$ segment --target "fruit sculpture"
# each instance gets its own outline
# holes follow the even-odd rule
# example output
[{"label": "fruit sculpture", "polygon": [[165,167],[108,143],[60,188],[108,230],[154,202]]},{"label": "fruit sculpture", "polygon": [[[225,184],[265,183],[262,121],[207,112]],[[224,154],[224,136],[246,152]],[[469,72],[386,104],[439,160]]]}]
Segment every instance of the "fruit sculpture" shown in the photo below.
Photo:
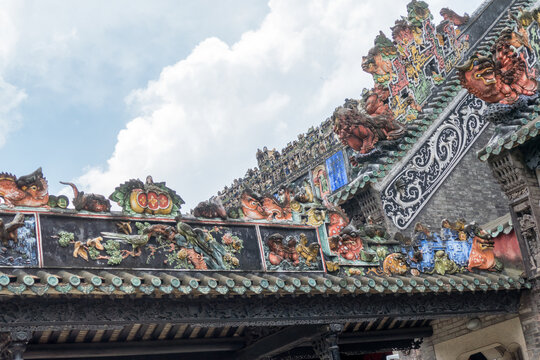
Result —
[{"label": "fruit sculpture", "polygon": [[132,190],[130,196],[130,203],[132,210],[138,213],[165,214],[170,214],[172,209],[173,203],[171,198],[168,194],[164,193],[158,193],[154,191],[150,191],[146,192],[144,189],[138,188]]},{"label": "fruit sculpture", "polygon": [[117,187],[113,193],[108,198],[116,202],[122,207],[123,211],[129,214],[143,214],[175,216],[178,214],[181,206],[184,202],[180,196],[173,190],[165,186],[165,182],[154,183],[152,177],[148,176],[145,183],[137,179],[132,179]]}]

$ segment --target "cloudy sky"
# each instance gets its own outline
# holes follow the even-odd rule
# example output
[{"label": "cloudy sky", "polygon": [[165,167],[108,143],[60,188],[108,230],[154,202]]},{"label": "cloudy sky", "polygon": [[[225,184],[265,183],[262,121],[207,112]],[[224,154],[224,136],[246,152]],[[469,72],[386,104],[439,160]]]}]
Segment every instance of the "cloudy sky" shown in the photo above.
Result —
[{"label": "cloudy sky", "polygon": [[[251,0],[67,1],[0,1],[0,169],[20,176],[42,166],[52,194],[69,193],[58,181],[73,181],[82,189],[108,196],[118,184],[130,178],[144,178],[150,173],[156,181],[165,181],[186,200],[184,212],[212,195],[256,165],[255,151],[264,146],[280,149],[310,127],[321,123],[347,97],[358,97],[364,87],[372,87],[371,77],[361,71],[361,56],[366,55],[380,29],[388,35],[395,20],[406,15],[407,0],[287,0],[255,1]],[[440,8],[449,6],[459,13],[472,13],[481,4],[481,0],[427,0],[438,24]]]}]

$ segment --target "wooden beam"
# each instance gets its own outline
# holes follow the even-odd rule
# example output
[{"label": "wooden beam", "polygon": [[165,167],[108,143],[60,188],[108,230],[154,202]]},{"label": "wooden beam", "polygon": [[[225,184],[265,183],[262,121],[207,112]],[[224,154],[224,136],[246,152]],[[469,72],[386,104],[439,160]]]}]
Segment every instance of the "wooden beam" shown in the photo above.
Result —
[{"label": "wooden beam", "polygon": [[432,327],[428,326],[427,327],[407,328],[392,329],[367,332],[353,333],[345,333],[341,334],[338,341],[340,345],[343,344],[366,343],[380,341],[389,341],[411,339],[428,337],[432,336],[433,332]]},{"label": "wooden beam", "polygon": [[196,339],[192,340],[188,339],[176,340],[148,341],[122,342],[112,343],[84,343],[46,344],[29,344],[24,355],[24,359],[46,359],[79,358],[92,358],[122,356],[135,356],[169,354],[194,353],[202,353],[235,351],[243,347],[245,342],[244,338],[224,338],[222,339]]},{"label": "wooden beam", "polygon": [[[412,344],[413,339],[429,336],[433,333],[431,327],[424,327],[422,328],[400,329],[352,333],[340,333],[338,340],[339,348],[341,354],[350,353],[350,356],[342,358],[357,358],[352,354],[364,354],[382,351],[386,351],[395,347],[403,346],[406,347]],[[288,350],[286,355],[274,356],[277,359],[299,358],[305,358],[305,355],[313,354],[313,346],[311,342],[307,342],[292,349]]]},{"label": "wooden beam", "polygon": [[284,352],[310,341],[328,330],[326,326],[314,325],[299,325],[297,326],[291,326],[265,337],[258,341],[237,352],[235,359],[240,360],[255,360],[263,357],[267,357]]}]

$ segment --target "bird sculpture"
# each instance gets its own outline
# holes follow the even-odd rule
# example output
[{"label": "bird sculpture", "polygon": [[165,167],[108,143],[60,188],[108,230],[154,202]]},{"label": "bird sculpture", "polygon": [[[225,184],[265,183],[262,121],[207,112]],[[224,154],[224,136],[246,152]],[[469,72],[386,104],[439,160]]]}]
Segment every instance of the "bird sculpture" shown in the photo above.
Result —
[{"label": "bird sculpture", "polygon": [[178,221],[177,224],[177,233],[182,236],[185,240],[186,244],[182,244],[183,246],[186,245],[191,248],[191,247],[195,247],[195,249],[208,254],[213,253],[207,243],[207,236],[203,230],[199,228],[193,228],[189,225],[183,222]]},{"label": "bird sculpture", "polygon": [[140,256],[142,251],[141,248],[147,244],[152,234],[150,228],[147,228],[142,231],[142,234],[134,235],[130,235],[118,233],[105,232],[101,232],[103,238],[110,239],[121,242],[131,244],[133,252],[132,256]]}]

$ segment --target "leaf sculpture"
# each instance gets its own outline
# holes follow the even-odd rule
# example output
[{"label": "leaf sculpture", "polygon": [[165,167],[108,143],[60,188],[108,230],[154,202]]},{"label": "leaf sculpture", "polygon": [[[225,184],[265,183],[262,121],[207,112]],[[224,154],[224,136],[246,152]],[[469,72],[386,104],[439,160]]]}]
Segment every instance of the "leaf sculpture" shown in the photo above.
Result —
[{"label": "leaf sculpture", "polygon": [[74,245],[74,250],[73,255],[75,258],[79,256],[85,260],[88,261],[88,254],[82,242],[80,241],[76,241]]},{"label": "leaf sculpture", "polygon": [[94,247],[99,250],[104,250],[104,246],[100,242],[104,239],[101,237],[95,237],[97,238],[89,239],[87,240],[87,244],[85,244],[89,247]]},{"label": "leaf sculpture", "polygon": [[68,247],[70,243],[72,243],[74,240],[74,233],[64,231],[60,231],[58,234],[58,242],[61,247]]}]

